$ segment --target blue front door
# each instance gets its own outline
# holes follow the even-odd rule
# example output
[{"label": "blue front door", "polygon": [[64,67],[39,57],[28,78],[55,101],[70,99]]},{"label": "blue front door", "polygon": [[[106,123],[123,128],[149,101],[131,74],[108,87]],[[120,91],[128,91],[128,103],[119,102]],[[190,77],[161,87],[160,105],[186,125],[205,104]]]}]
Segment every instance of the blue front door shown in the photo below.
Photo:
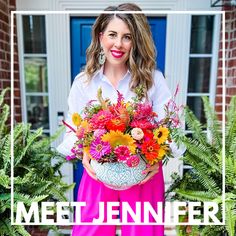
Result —
[{"label": "blue front door", "polygon": [[[86,50],[90,43],[91,39],[91,28],[95,19],[96,18],[88,18],[72,17],[70,22],[71,38],[71,81],[72,83],[75,77],[82,69],[86,62]],[[164,73],[165,69],[165,57],[166,35],[166,17],[150,17],[148,19],[151,29],[154,41],[157,51],[157,59],[156,57],[157,64],[157,68]],[[77,193],[79,184],[82,176],[83,170],[82,164],[79,162],[74,170],[74,181],[76,182],[76,186],[74,192],[74,200],[78,199],[77,198]]]}]

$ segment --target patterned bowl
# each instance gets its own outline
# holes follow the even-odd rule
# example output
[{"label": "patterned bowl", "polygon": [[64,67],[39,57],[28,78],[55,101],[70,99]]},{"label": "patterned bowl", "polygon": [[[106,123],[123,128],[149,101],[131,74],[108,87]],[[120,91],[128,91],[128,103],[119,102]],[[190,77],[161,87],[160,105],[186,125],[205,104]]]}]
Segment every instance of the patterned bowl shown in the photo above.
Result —
[{"label": "patterned bowl", "polygon": [[102,182],[108,187],[115,190],[125,190],[137,184],[143,180],[146,176],[145,174],[142,174],[142,170],[146,169],[146,163],[140,158],[140,160],[139,164],[135,167],[129,167],[125,164],[116,162],[117,163],[105,163],[101,164],[94,160],[91,160],[91,165],[95,172],[98,179]]}]

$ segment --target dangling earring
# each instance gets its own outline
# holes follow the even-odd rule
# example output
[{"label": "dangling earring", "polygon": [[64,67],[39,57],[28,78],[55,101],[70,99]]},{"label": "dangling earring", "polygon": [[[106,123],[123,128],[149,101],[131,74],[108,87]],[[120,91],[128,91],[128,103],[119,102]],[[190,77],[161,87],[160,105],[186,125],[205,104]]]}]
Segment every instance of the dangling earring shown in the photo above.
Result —
[{"label": "dangling earring", "polygon": [[103,48],[101,48],[101,50],[99,54],[98,61],[99,59],[99,64],[102,65],[104,64],[106,59],[105,54]]}]

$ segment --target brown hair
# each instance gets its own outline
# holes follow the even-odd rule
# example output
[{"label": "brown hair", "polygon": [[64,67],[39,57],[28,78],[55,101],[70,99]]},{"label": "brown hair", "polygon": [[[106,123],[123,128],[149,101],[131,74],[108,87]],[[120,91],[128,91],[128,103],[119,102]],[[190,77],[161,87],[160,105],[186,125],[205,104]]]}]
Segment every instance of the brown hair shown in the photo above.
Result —
[{"label": "brown hair", "polygon": [[[147,95],[147,91],[152,87],[153,83],[153,73],[155,69],[156,64],[155,62],[156,52],[149,24],[145,15],[141,13],[127,13],[114,12],[114,14],[108,13],[102,13],[96,20],[93,26],[92,31],[92,40],[90,45],[86,53],[87,57],[87,61],[85,71],[90,81],[95,72],[101,68],[101,66],[98,61],[99,53],[101,49],[100,45],[99,36],[100,32],[104,32],[104,31],[111,20],[115,17],[117,17],[126,23],[131,33],[132,45],[129,58],[127,61],[127,65],[131,73],[131,80],[130,87],[132,91],[139,85],[143,85],[144,89],[144,94]],[[142,11],[136,4],[129,3],[125,3],[116,7],[112,6],[106,8],[105,11]]]}]

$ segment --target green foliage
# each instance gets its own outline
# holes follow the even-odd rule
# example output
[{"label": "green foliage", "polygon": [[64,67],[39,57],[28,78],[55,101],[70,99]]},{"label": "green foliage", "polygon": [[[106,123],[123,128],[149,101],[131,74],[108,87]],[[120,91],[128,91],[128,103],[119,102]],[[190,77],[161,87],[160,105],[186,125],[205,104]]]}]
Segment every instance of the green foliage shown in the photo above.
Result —
[{"label": "green foliage", "polygon": [[[75,184],[69,185],[62,181],[62,176],[60,169],[65,161],[64,157],[59,154],[55,149],[51,148],[51,142],[57,138],[61,132],[60,130],[55,136],[48,138],[43,136],[43,131],[41,128],[32,133],[30,130],[30,125],[20,123],[15,125],[13,133],[14,153],[14,160],[13,164],[14,174],[14,203],[13,210],[15,215],[16,209],[16,203],[20,201],[29,207],[33,202],[50,201],[67,201],[65,194],[68,190],[73,188]],[[28,236],[29,234],[23,226],[11,225],[10,217],[11,215],[11,134],[6,122],[9,116],[9,106],[3,103],[4,95],[8,89],[5,89],[0,96],[0,108],[1,112],[0,117],[0,235],[19,235]],[[50,227],[54,229],[56,227]]]},{"label": "green foliage", "polygon": [[[178,175],[173,176],[174,182],[167,192],[167,196],[171,192],[175,192],[175,196],[172,195],[172,200],[189,201],[198,201],[202,202],[207,201],[216,201],[222,209],[222,178],[223,160],[225,164],[225,189],[226,193],[225,196],[226,200],[225,205],[225,226],[197,226],[197,235],[206,235],[215,236],[225,234],[223,235],[236,236],[236,96],[231,99],[232,100],[226,113],[225,136],[225,156],[223,156],[223,141],[222,128],[212,107],[211,107],[207,97],[203,97],[204,110],[207,122],[206,125],[201,124],[190,109],[186,108],[185,112],[186,124],[192,132],[192,137],[181,136],[181,141],[186,145],[186,151],[183,158],[184,162],[192,167],[191,169],[184,174],[182,178]],[[177,226],[178,235],[192,235],[195,230],[194,225],[189,232],[189,227]],[[218,212],[217,216],[219,220],[223,220],[222,212]]]}]

